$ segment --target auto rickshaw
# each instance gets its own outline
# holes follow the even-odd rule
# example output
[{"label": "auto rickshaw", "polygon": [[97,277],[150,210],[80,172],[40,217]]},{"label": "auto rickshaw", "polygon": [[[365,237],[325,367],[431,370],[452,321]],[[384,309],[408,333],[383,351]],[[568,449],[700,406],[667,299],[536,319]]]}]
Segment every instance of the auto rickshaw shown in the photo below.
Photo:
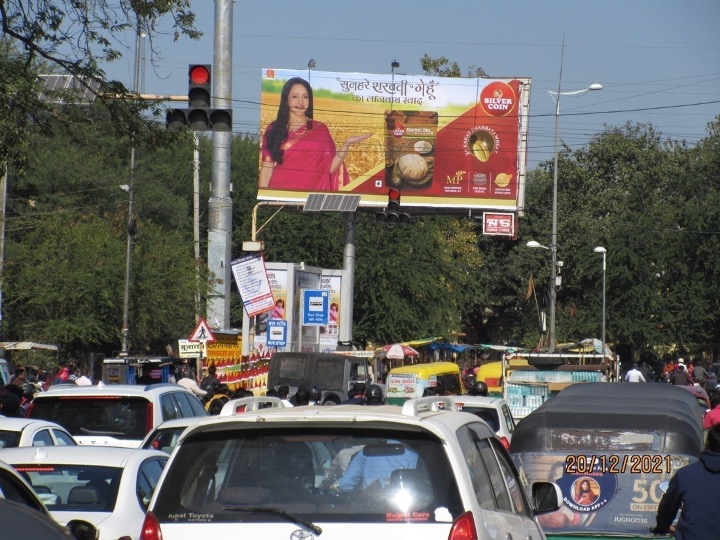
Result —
[{"label": "auto rickshaw", "polygon": [[461,378],[460,366],[452,362],[431,362],[427,363],[403,366],[391,369],[386,380],[386,389],[385,404],[401,405],[409,399],[422,397],[428,389],[439,389],[441,394],[461,395],[465,393]]},{"label": "auto rickshaw", "polygon": [[562,491],[564,505],[557,511],[537,517],[549,540],[563,540],[580,537],[606,540],[651,538],[650,528],[654,527],[658,504],[663,494],[661,484],[669,479],[680,468],[697,460],[703,448],[702,416],[694,395],[671,385],[652,383],[586,383],[569,386],[520,421],[513,435],[510,453],[525,482],[554,481]]}]

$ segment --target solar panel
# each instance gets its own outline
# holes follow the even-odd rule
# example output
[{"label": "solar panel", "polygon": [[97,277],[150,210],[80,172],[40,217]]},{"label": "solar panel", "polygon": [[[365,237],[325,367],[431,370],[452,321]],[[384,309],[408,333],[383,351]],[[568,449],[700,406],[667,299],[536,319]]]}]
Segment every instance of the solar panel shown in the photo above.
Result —
[{"label": "solar panel", "polygon": [[325,194],[323,193],[309,193],[303,211],[311,211],[320,212],[325,211],[354,212],[357,208],[360,201],[360,195]]},{"label": "solar panel", "polygon": [[47,74],[38,76],[43,83],[43,88],[38,97],[42,101],[52,103],[64,104],[68,103],[81,104],[89,104],[93,102],[97,96],[97,92],[100,86],[98,81],[91,80],[85,85],[73,75],[65,74]]}]

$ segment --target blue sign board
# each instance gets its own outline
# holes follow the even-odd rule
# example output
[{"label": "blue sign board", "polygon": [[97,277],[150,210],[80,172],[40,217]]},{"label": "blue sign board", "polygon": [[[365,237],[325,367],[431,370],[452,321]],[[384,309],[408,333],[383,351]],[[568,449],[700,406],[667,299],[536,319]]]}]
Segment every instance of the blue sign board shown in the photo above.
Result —
[{"label": "blue sign board", "polygon": [[279,319],[269,319],[266,321],[267,327],[267,347],[283,347],[287,346],[287,321]]},{"label": "blue sign board", "polygon": [[302,325],[307,326],[318,326],[327,325],[329,320],[329,292],[327,289],[313,290],[308,289],[303,291],[303,304]]}]

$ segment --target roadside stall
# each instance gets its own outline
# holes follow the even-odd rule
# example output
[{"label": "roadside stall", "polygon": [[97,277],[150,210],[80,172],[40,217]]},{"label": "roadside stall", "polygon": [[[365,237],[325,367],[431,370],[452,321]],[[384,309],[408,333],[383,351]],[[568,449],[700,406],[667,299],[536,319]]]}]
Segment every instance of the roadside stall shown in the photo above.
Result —
[{"label": "roadside stall", "polygon": [[649,537],[649,528],[654,526],[657,507],[662,495],[660,484],[672,477],[679,468],[697,460],[703,448],[702,418],[694,396],[674,386],[662,384],[588,383],[570,386],[532,412],[517,425],[511,444],[511,456],[526,482],[554,481],[562,491],[564,504],[558,511],[537,517],[548,538],[558,540],[579,536],[598,539],[636,539]]}]

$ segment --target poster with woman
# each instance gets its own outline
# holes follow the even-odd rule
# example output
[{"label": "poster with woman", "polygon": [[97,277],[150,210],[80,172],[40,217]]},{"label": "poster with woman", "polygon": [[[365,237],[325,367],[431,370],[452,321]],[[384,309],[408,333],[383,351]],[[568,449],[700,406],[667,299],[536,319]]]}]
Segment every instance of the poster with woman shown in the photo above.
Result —
[{"label": "poster with woman", "polygon": [[358,194],[361,206],[377,206],[386,202],[389,187],[403,189],[403,203],[451,207],[487,207],[513,209],[517,207],[525,174],[527,128],[530,79],[448,78],[424,75],[348,73],[264,68],[262,74],[260,125],[262,133],[258,200],[305,201],[309,192]]}]

